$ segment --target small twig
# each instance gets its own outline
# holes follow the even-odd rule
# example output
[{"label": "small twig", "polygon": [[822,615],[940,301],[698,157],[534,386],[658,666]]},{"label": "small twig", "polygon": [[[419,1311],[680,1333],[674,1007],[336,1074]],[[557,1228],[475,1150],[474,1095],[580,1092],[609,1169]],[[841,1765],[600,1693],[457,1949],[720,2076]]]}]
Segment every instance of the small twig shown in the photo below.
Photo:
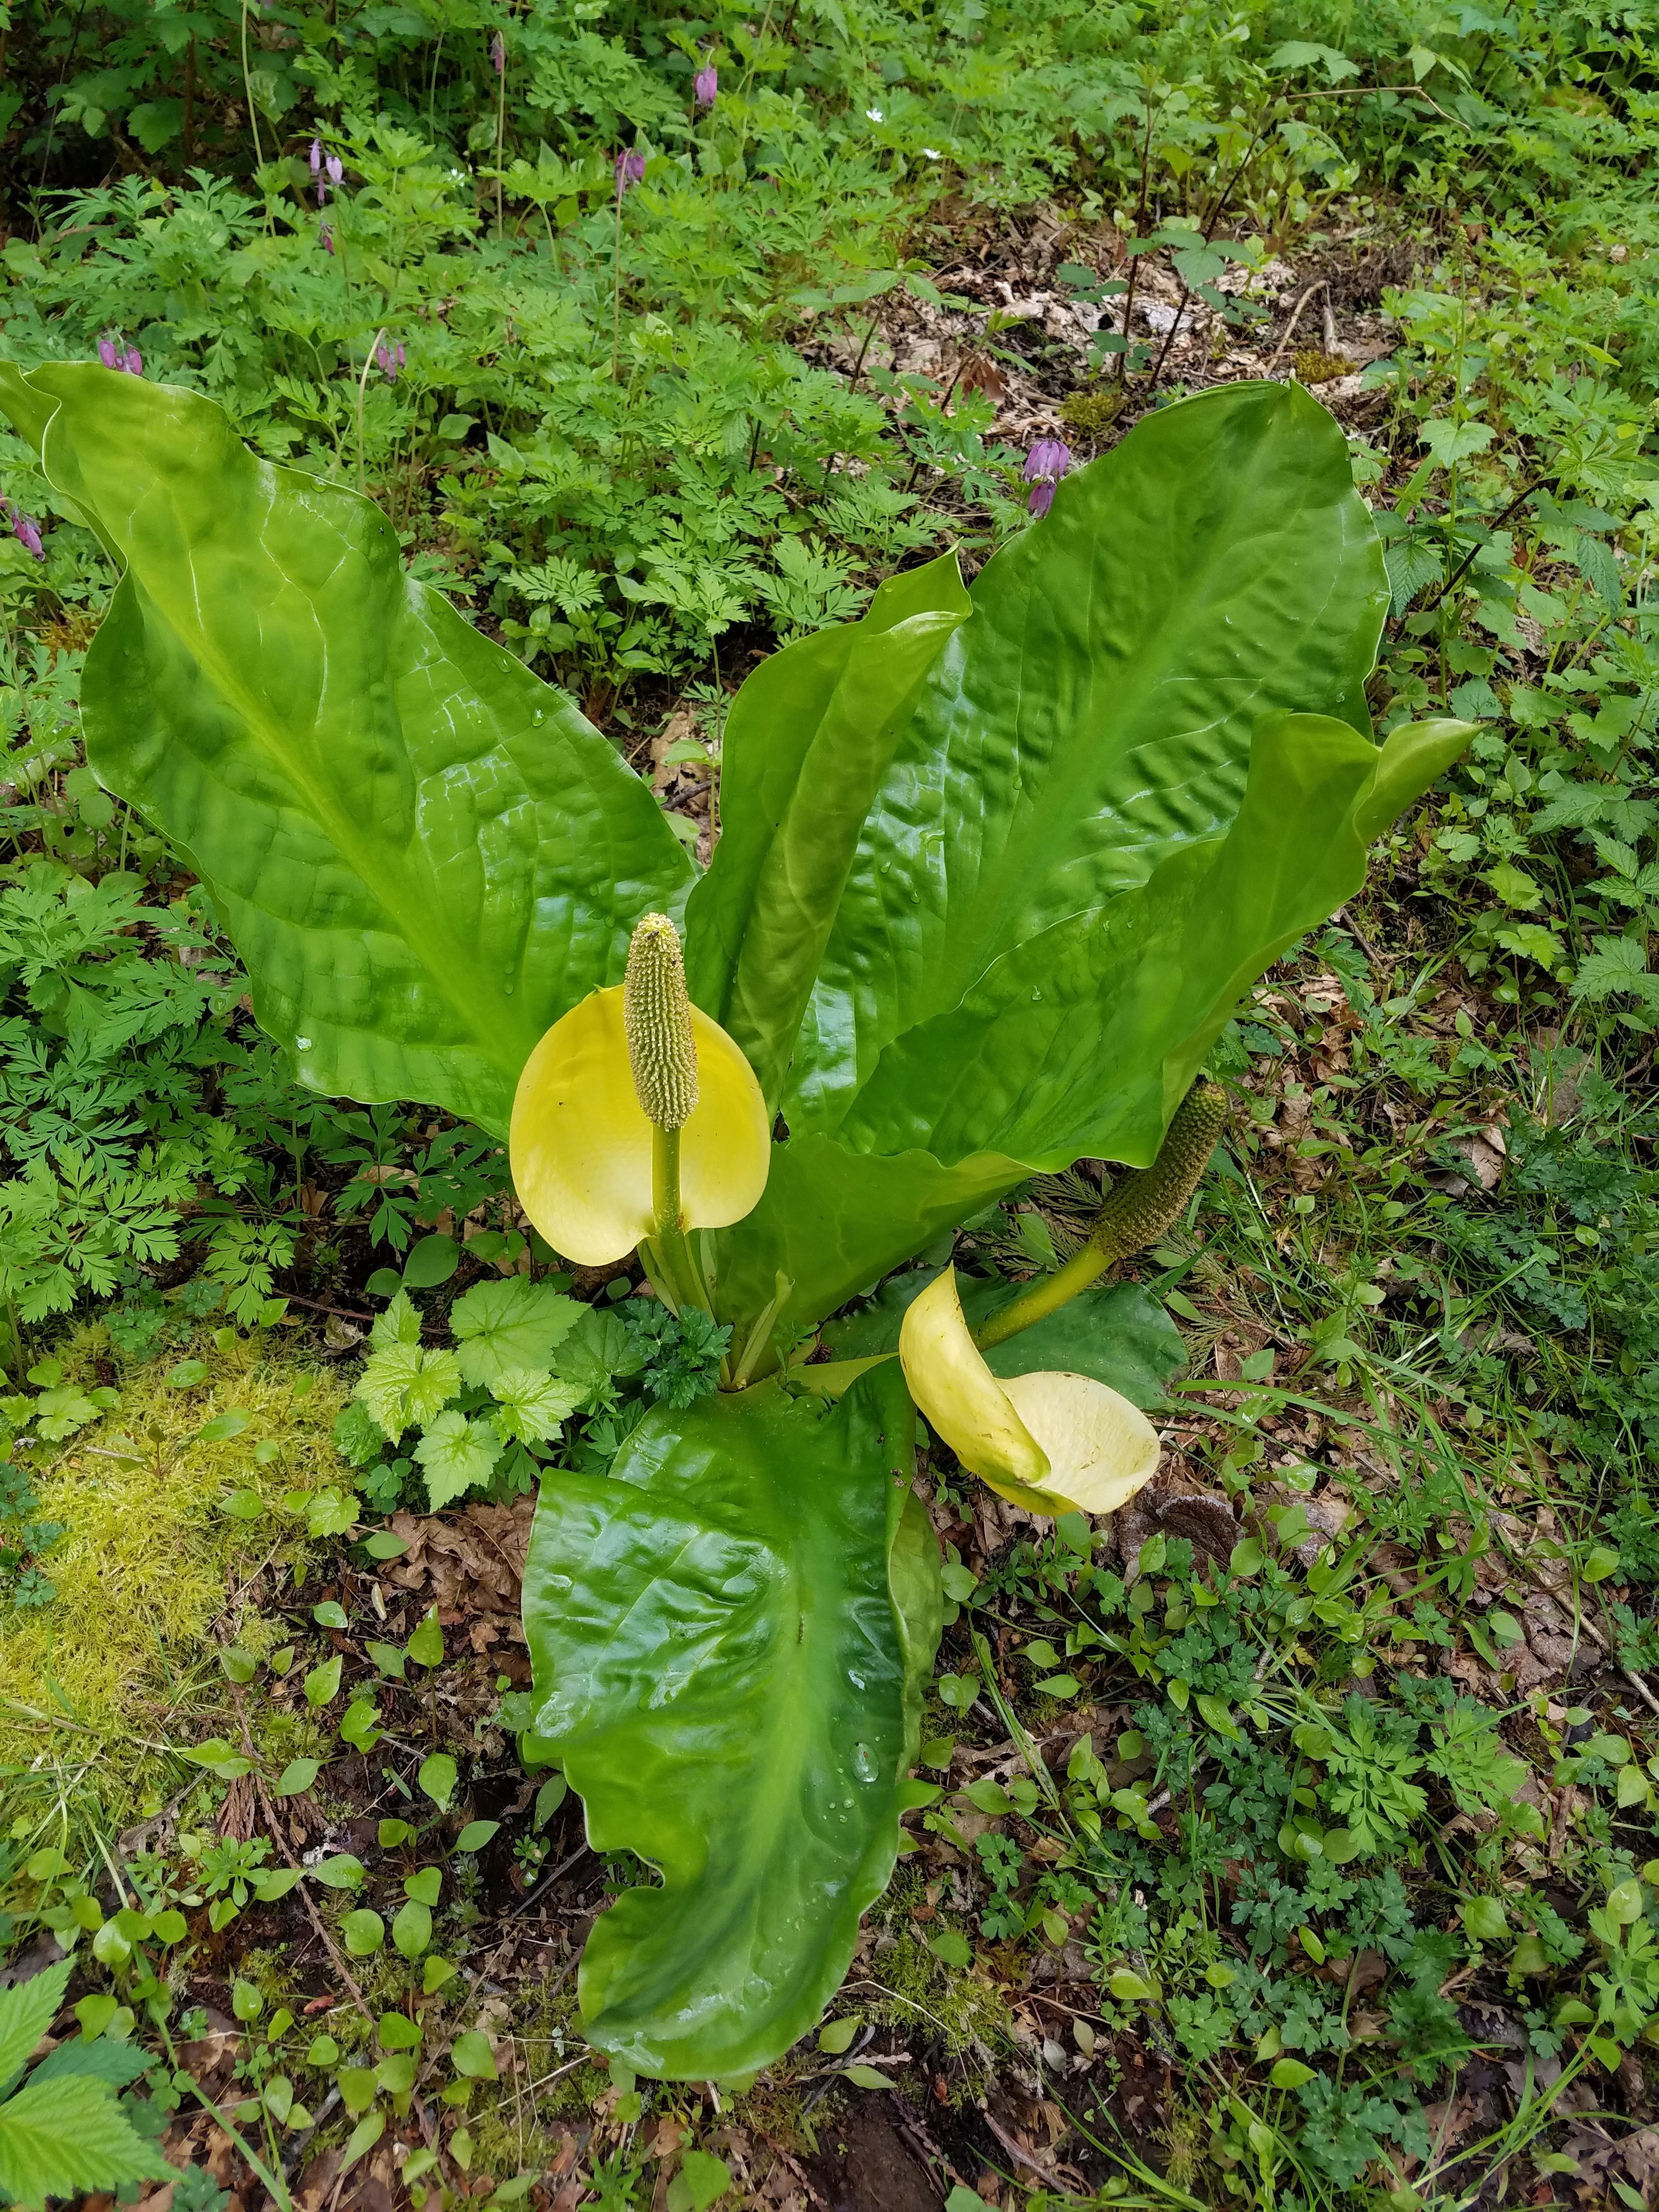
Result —
[{"label": "small twig", "polygon": [[[1560,1586],[1546,1582],[1541,1577],[1533,1576],[1532,1579],[1537,1588],[1555,1601],[1571,1602],[1576,1631],[1581,1627],[1607,1658],[1614,1657],[1607,1638],[1585,1613],[1577,1596]],[[1659,1715],[1659,1700],[1640,1676],[1629,1668],[1620,1666],[1620,1672],[1656,1715]]]},{"label": "small twig", "polygon": [[1036,2175],[1046,2185],[1051,2188],[1061,2180],[1053,2167],[1046,2166],[1024,2149],[1003,2128],[988,2109],[981,2108],[979,2117],[1010,2155]]},{"label": "small twig", "polygon": [[293,1291],[280,1291],[276,1294],[292,1304],[297,1304],[309,1310],[354,1321],[372,1324],[375,1318],[373,1315],[353,1310],[343,1309],[307,1297]]},{"label": "small twig", "polygon": [[1476,544],[1432,599],[1428,601],[1423,611],[1432,611],[1462,580],[1481,549],[1481,543],[1489,542],[1490,534],[1499,527],[1537,492],[1544,488],[1552,480],[1547,477],[1540,478],[1520,492],[1487,526],[1489,540]]},{"label": "small twig", "polygon": [[1304,308],[1316,294],[1328,289],[1322,279],[1307,288],[1295,304],[1285,331],[1263,374],[1269,377],[1287,349]]}]

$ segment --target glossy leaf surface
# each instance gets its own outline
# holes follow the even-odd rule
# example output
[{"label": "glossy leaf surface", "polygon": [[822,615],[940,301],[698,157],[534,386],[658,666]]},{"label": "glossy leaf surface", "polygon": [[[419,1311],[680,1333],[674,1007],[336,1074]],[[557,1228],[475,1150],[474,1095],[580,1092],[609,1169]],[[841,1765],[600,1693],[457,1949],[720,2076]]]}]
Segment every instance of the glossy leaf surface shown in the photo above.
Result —
[{"label": "glossy leaf surface", "polygon": [[727,719],[722,742],[722,835],[709,872],[688,907],[689,985],[695,1000],[728,1030],[755,1069],[770,1107],[775,1108],[865,822],[927,673],[970,608],[953,554],[885,581],[862,619],[799,641],[766,659],[743,687]]},{"label": "glossy leaf surface", "polygon": [[210,400],[88,365],[0,374],[0,402],[24,432],[41,426],[46,472],[127,566],[87,660],[82,692],[89,761],[99,776],[189,852],[249,969],[258,1020],[294,1051],[301,1079],[330,1094],[431,1102],[504,1134],[519,1071],[544,1030],[594,988],[621,980],[630,926],[647,908],[679,908],[692,869],[648,791],[569,702],[402,569],[393,529],[378,507],[345,488],[257,460]]},{"label": "glossy leaf surface", "polygon": [[633,1849],[661,1872],[661,1887],[628,1889],[595,1925],[580,1968],[580,1996],[589,2036],[642,2075],[715,2079],[767,2064],[814,2025],[848,1967],[860,1914],[888,1881],[896,1850],[900,1782],[916,1748],[921,1692],[939,1638],[939,1552],[925,1515],[908,1494],[915,1416],[895,1364],[854,1387],[830,1415],[771,1386],[646,1417],[605,1480],[556,1473],[544,1478],[525,1579],[525,1614],[535,1671],[536,1735],[586,1801],[588,1840],[599,1850]]},{"label": "glossy leaf surface", "polygon": [[995,1154],[970,1158],[947,1168],[923,1152],[889,1158],[859,1155],[832,1138],[809,1134],[775,1146],[768,1186],[752,1213],[721,1237],[718,1303],[723,1316],[754,1314],[767,1302],[781,1272],[793,1285],[781,1316],[786,1325],[820,1321],[854,1296],[866,1295],[886,1272],[915,1255],[940,1235],[1026,1177],[1021,1164]]},{"label": "glossy leaf surface", "polygon": [[783,1110],[793,1131],[835,1133],[859,1153],[927,1150],[945,1164],[989,1151],[1046,1167],[1091,1152],[1143,1164],[1237,989],[1359,882],[1364,847],[1353,827],[1376,763],[1363,694],[1388,598],[1381,549],[1352,483],[1343,433],[1319,404],[1293,386],[1241,385],[1178,404],[1146,419],[1110,453],[1059,486],[1052,514],[994,558],[972,587],[973,612],[935,662],[870,811],[796,1050]]}]

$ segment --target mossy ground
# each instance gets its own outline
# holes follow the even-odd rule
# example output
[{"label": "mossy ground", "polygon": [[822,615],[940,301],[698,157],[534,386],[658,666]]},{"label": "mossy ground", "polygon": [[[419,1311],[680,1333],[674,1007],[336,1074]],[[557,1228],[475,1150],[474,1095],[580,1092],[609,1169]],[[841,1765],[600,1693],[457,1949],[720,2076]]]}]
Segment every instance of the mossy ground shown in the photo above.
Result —
[{"label": "mossy ground", "polygon": [[[194,1739],[185,1717],[201,1692],[218,1682],[212,1631],[231,1594],[264,1561],[293,1566],[307,1547],[305,1516],[283,1510],[284,1498],[341,1483],[343,1469],[330,1434],[349,1384],[311,1358],[290,1354],[276,1333],[242,1338],[223,1329],[204,1336],[181,1359],[116,1368],[120,1405],[74,1437],[33,1478],[43,1515],[65,1529],[46,1561],[58,1595],[40,1610],[10,1612],[0,1622],[0,1771],[13,1770],[7,1792],[27,1796],[27,1775],[47,1781],[55,1795],[89,1800],[117,1826],[143,1809],[177,1771],[166,1747]],[[109,1378],[107,1333],[94,1324],[75,1331],[52,1348],[67,1380],[89,1386]],[[256,1493],[262,1510],[252,1519],[225,1511],[224,1501],[237,1492]],[[202,1437],[204,1426],[238,1413],[247,1419],[234,1435]]]}]

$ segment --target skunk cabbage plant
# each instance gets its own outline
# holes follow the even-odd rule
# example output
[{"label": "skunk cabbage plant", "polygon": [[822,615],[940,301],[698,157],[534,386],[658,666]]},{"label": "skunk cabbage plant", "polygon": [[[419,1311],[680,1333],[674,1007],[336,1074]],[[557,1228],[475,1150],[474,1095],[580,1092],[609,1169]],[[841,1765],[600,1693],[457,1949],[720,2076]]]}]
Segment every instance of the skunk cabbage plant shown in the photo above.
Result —
[{"label": "skunk cabbage plant", "polygon": [[[640,1258],[659,1296],[732,1326],[719,1392],[644,1416],[604,1477],[551,1468],[544,1480],[524,1589],[538,1744],[581,1796],[592,1845],[636,1851],[657,1873],[595,1923],[578,1986],[590,2038],[643,2075],[741,2078],[811,2027],[848,1967],[860,1914],[890,1878],[941,1615],[938,1543],[912,1489],[917,1406],[969,1469],[1035,1512],[1113,1510],[1152,1472],[1158,1444],[1143,1412],[1093,1374],[1039,1370],[1067,1300],[1170,1219],[1194,1184],[1220,1123],[1200,1069],[1246,987],[1361,884],[1367,845],[1459,752],[1467,726],[1427,721],[1374,742],[1364,695],[1388,597],[1382,556],[1335,423],[1298,388],[1243,383],[1166,407],[1054,489],[1051,510],[963,585],[953,556],[890,578],[860,621],[793,643],[760,665],[732,701],[724,737],[718,847],[701,877],[645,787],[569,702],[402,568],[388,520],[349,489],[257,459],[207,398],[85,364],[0,371],[0,404],[37,446],[60,505],[92,528],[122,572],[82,679],[88,763],[189,854],[250,972],[255,1014],[318,1091],[435,1105],[507,1139],[521,1204],[555,1249],[578,1262]],[[837,1310],[1024,1180],[1088,1156],[1126,1165],[1083,1252],[994,1311],[984,1285],[917,1276],[899,1329],[827,1364]]]}]

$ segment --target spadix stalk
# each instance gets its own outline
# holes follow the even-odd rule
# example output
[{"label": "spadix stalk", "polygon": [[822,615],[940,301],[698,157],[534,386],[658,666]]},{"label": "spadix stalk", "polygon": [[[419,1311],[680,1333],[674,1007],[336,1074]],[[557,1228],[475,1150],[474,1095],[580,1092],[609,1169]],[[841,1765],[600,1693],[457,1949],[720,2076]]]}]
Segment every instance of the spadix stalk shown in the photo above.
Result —
[{"label": "spadix stalk", "polygon": [[750,1212],[765,1188],[771,1146],[764,1100],[748,1061],[726,1032],[688,1001],[679,939],[672,920],[653,913],[634,931],[623,985],[597,989],[551,1027],[530,1056],[518,1085],[511,1118],[510,1150],[514,1185],[529,1218],[556,1251],[580,1266],[619,1262],[647,1239],[665,1255],[676,1302],[705,1303],[681,1264],[685,1231],[728,1226]]}]

